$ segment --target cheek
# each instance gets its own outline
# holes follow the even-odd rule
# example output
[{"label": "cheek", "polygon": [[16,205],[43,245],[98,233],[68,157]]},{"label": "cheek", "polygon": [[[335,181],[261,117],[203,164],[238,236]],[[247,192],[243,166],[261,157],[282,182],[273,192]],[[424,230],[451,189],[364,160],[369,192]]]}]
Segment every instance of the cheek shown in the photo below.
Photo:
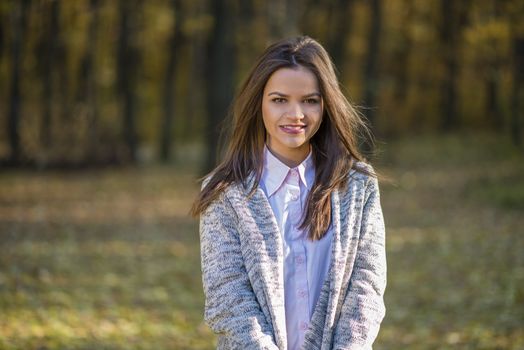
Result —
[{"label": "cheek", "polygon": [[311,120],[314,124],[315,126],[315,130],[316,128],[317,130],[321,123],[323,115],[323,109],[321,106],[317,106],[317,107],[311,109],[310,112]]},{"label": "cheek", "polygon": [[262,115],[264,123],[266,127],[271,123],[278,119],[277,114],[278,116],[277,111],[273,107],[268,104],[264,104],[262,107]]},{"label": "cheek", "polygon": [[271,126],[271,112],[267,105],[262,105],[262,119],[264,127],[266,131],[270,130]]}]

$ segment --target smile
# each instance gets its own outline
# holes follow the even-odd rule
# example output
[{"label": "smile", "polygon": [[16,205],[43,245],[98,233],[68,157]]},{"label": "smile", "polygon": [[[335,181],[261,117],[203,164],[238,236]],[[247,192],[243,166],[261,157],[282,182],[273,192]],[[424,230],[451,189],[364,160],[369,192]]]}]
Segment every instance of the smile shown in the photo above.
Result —
[{"label": "smile", "polygon": [[306,127],[306,125],[281,125],[280,128],[283,131],[289,134],[298,134],[303,132]]}]

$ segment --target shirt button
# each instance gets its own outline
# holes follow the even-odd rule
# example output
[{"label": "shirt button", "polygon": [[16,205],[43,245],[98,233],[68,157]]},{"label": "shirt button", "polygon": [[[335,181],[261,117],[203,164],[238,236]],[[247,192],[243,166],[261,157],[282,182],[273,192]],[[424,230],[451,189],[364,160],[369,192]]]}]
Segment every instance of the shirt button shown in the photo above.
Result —
[{"label": "shirt button", "polygon": [[298,291],[298,296],[301,298],[305,298],[307,294],[305,290],[302,289]]},{"label": "shirt button", "polygon": [[302,256],[299,256],[295,257],[295,262],[297,265],[301,265],[304,261],[304,260]]},{"label": "shirt button", "polygon": [[292,201],[294,201],[298,200],[298,195],[292,195],[291,198]]},{"label": "shirt button", "polygon": [[303,322],[300,323],[300,330],[305,331],[306,331],[308,327],[308,323],[303,321]]}]

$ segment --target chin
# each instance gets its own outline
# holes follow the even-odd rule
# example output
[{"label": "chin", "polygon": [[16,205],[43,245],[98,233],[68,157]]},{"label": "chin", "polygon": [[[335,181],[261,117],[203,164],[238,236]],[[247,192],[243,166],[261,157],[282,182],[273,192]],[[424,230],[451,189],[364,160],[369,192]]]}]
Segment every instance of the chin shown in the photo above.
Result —
[{"label": "chin", "polygon": [[307,141],[302,139],[300,140],[287,140],[284,142],[282,142],[283,145],[290,148],[299,148],[304,146],[307,142]]},{"label": "chin", "polygon": [[302,142],[304,143],[297,143],[291,144],[291,143],[284,145],[290,150],[294,150],[292,151],[298,150],[302,148],[307,146],[306,143]]}]

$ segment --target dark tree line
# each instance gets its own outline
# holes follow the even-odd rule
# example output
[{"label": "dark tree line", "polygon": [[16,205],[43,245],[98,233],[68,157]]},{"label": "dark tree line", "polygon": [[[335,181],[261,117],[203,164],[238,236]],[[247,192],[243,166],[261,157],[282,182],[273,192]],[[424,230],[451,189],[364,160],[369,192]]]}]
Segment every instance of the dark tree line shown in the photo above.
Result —
[{"label": "dark tree line", "polygon": [[462,1],[441,0],[390,2],[378,0],[289,0],[285,1],[195,0],[120,0],[114,3],[95,0],[64,1],[10,0],[0,5],[0,122],[6,127],[0,130],[0,156],[6,165],[98,164],[136,162],[151,157],[166,162],[189,156],[189,150],[202,146],[206,169],[217,161],[220,131],[224,125],[235,90],[256,57],[270,42],[289,35],[307,34],[321,41],[333,57],[342,83],[350,98],[360,106],[376,132],[386,138],[418,131],[447,132],[471,127],[488,129],[507,134],[517,146],[522,144],[524,65],[524,5],[518,0]]},{"label": "dark tree line", "polygon": [[29,0],[23,0],[17,3],[10,14],[11,24],[11,29],[13,36],[11,47],[11,58],[10,65],[11,77],[9,87],[9,107],[7,119],[7,132],[9,139],[10,152],[8,160],[12,163],[18,163],[21,158],[20,129],[20,116],[21,94],[20,79],[21,81],[21,58],[23,54],[23,46],[27,32],[27,16]]}]

